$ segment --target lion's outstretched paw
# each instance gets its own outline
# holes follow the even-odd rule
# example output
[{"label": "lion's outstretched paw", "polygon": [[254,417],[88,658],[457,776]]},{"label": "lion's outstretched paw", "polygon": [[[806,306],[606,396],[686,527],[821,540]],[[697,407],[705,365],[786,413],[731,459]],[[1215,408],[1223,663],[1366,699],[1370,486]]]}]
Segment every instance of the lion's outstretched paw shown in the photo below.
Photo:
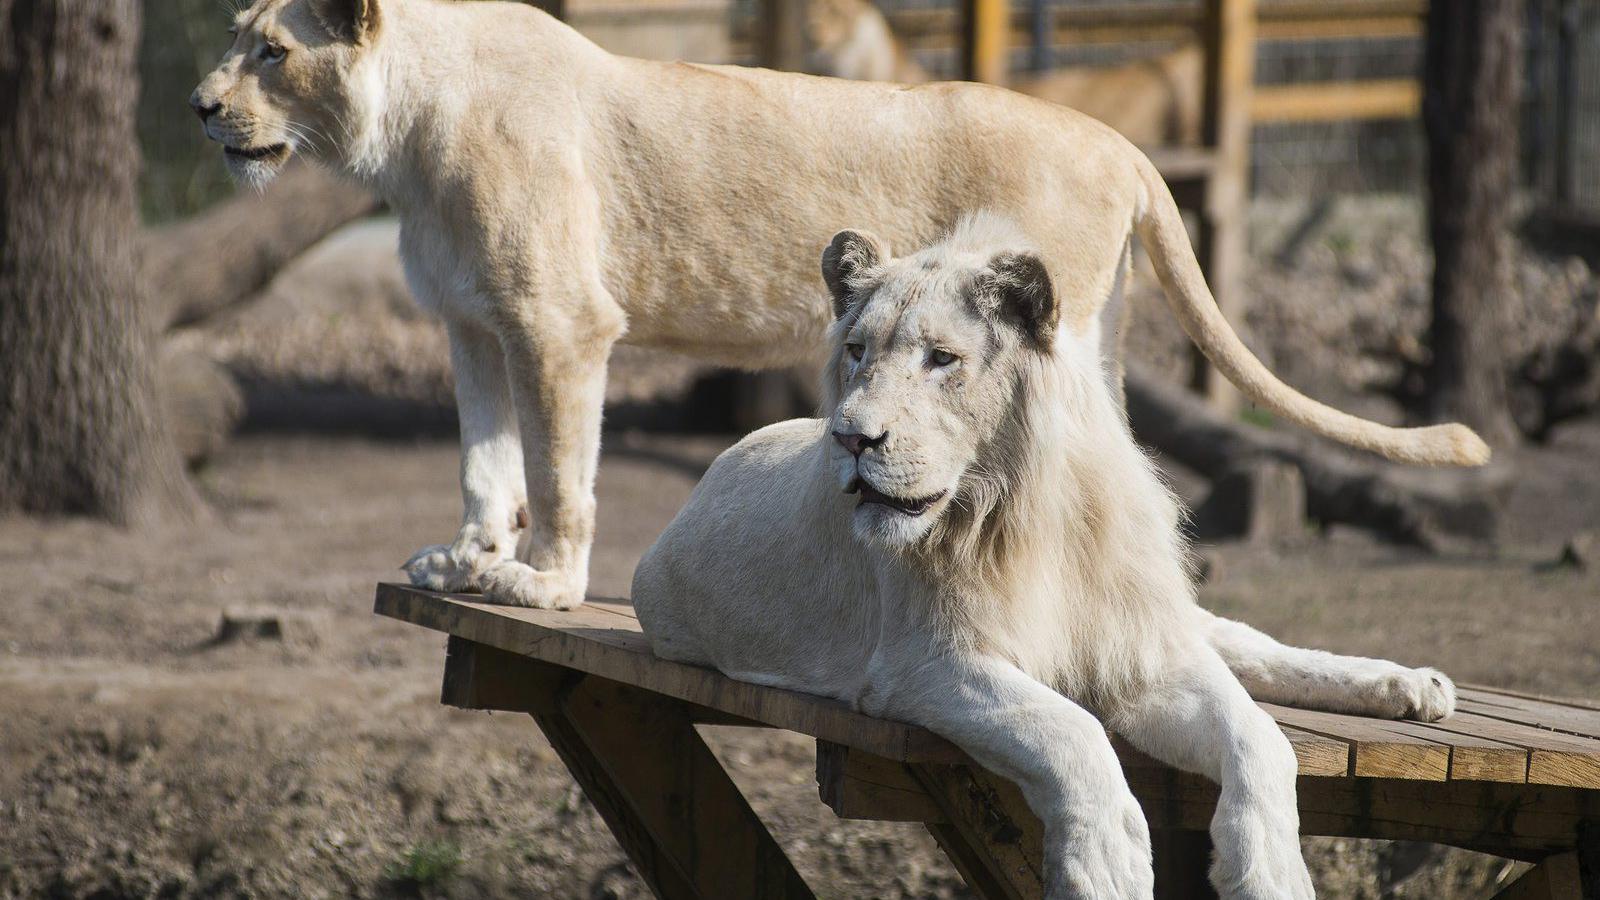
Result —
[{"label": "lion's outstretched paw", "polygon": [[1431,722],[1447,717],[1454,712],[1456,701],[1455,685],[1447,676],[1435,669],[1394,666],[1393,670],[1378,677],[1371,684],[1372,710],[1369,714],[1383,717]]},{"label": "lion's outstretched paw", "polygon": [[541,571],[519,561],[503,561],[489,568],[478,581],[487,601],[501,604],[543,609],[567,610],[582,605],[584,598],[583,586],[561,573]]},{"label": "lion's outstretched paw", "polygon": [[1409,705],[1402,714],[1403,718],[1427,722],[1437,721],[1453,714],[1456,707],[1456,690],[1452,679],[1435,669],[1425,667],[1408,670],[1412,687],[1408,697]]}]

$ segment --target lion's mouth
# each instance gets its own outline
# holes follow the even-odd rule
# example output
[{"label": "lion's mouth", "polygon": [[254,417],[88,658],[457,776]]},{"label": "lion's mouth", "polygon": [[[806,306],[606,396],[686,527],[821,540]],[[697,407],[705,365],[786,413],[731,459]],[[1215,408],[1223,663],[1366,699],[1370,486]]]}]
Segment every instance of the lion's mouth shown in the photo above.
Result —
[{"label": "lion's mouth", "polygon": [[908,516],[920,516],[945,496],[943,491],[936,494],[920,498],[904,498],[888,495],[877,489],[863,478],[859,476],[852,480],[845,492],[851,494],[860,493],[858,508],[871,504],[882,505]]},{"label": "lion's mouth", "polygon": [[288,155],[288,145],[281,143],[257,148],[241,148],[228,145],[224,145],[224,152],[229,156],[242,159],[253,160],[279,159]]}]

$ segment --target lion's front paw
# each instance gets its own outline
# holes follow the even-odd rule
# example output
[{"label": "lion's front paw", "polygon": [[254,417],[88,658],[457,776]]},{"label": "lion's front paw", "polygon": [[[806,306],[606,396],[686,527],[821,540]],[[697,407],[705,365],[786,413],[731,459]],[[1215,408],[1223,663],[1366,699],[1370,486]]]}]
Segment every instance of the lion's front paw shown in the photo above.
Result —
[{"label": "lion's front paw", "polygon": [[542,609],[568,610],[581,605],[584,599],[584,587],[581,580],[568,577],[562,573],[541,571],[518,561],[503,561],[490,568],[480,579],[480,586],[486,600],[496,603]]},{"label": "lion's front paw", "polygon": [[1142,809],[1125,788],[1107,807],[1102,815],[1078,817],[1064,828],[1053,842],[1059,849],[1061,865],[1052,867],[1046,890],[1047,900],[1124,900],[1128,898],[1149,898],[1153,892],[1153,870],[1148,828]]},{"label": "lion's front paw", "polygon": [[1426,722],[1436,721],[1452,715],[1456,707],[1456,690],[1452,680],[1437,669],[1425,667],[1407,670],[1404,679],[1407,683],[1402,691],[1406,701],[1399,717]]},{"label": "lion's front paw", "polygon": [[463,527],[452,545],[433,545],[417,551],[402,567],[413,585],[433,590],[449,592],[474,592],[482,590],[482,580],[485,573],[511,557],[517,547],[515,534],[508,531],[497,535],[484,525],[468,524]]}]

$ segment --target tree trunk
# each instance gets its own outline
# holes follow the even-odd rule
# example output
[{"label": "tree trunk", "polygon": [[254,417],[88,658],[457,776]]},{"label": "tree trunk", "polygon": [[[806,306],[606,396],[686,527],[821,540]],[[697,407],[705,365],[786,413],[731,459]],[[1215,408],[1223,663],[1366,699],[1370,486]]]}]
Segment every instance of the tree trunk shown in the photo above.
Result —
[{"label": "tree trunk", "polygon": [[0,361],[0,509],[45,513],[87,513],[127,524],[194,510],[197,505],[171,438],[164,430],[155,385],[153,344],[136,257],[135,185],[139,167],[133,115],[138,85],[135,57],[140,19],[140,0],[0,0]]},{"label": "tree trunk", "polygon": [[1429,227],[1435,255],[1430,342],[1433,355],[1425,376],[1429,413],[1436,419],[1455,419],[1475,428],[1489,443],[1504,446],[1515,441],[1517,432],[1509,409],[1503,350],[1499,342],[1514,298],[1510,260],[1510,212],[1517,154],[1524,0],[1454,0],[1429,4],[1423,109],[1429,152]]}]

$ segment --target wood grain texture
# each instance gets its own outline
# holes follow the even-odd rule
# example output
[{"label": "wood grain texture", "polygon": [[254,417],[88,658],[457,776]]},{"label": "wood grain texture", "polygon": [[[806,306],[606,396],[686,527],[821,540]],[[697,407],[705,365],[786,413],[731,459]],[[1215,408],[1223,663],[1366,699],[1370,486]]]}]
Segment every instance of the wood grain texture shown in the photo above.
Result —
[{"label": "wood grain texture", "polygon": [[[738,721],[788,729],[899,762],[967,763],[966,755],[943,739],[919,727],[863,716],[834,700],[735,681],[713,670],[655,659],[630,607],[625,601],[596,599],[577,610],[561,612],[502,607],[399,585],[379,586],[376,612],[510,653],[646,689],[699,707],[698,722],[720,714]],[[1461,688],[1461,713],[1437,723],[1396,722],[1262,705],[1282,726],[1296,753],[1302,776],[1335,776],[1432,781],[1529,783],[1600,789],[1600,738],[1585,736],[1600,730],[1600,712],[1577,701],[1524,697],[1487,689]],[[528,700],[497,686],[467,704],[482,708],[527,708]],[[1126,769],[1167,769],[1117,739],[1116,746]]]}]

